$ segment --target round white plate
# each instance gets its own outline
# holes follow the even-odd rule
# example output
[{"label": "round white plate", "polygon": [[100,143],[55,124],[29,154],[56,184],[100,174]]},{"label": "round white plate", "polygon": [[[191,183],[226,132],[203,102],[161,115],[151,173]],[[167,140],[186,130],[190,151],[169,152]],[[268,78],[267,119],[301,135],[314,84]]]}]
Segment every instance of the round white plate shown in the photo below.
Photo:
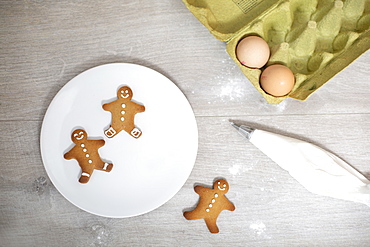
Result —
[{"label": "round white plate", "polygon": [[[65,85],[54,98],[45,115],[41,131],[41,153],[45,168],[52,182],[58,190],[65,198],[78,207],[90,213],[106,217],[121,218],[134,216],[146,213],[155,209],[162,205],[172,198],[182,187],[191,173],[196,158],[198,145],[198,135],[196,121],[191,107],[185,96],[168,78],[153,70],[139,65],[123,63],[115,63],[100,66],[87,70],[74,78]],[[101,158],[114,164],[112,171],[108,172],[95,170],[87,184],[77,182],[82,170],[75,159],[69,160],[64,159],[63,155],[75,145],[71,139],[71,133],[77,128],[83,128],[87,133],[89,139],[105,139],[105,145],[98,150]],[[136,140],[124,131],[109,139],[104,134],[104,130],[110,126],[111,120],[111,113],[102,109],[102,105],[117,99],[117,90],[124,85],[129,86],[133,92],[132,100],[145,106],[145,112],[136,114],[135,124],[142,132],[142,136]]]}]

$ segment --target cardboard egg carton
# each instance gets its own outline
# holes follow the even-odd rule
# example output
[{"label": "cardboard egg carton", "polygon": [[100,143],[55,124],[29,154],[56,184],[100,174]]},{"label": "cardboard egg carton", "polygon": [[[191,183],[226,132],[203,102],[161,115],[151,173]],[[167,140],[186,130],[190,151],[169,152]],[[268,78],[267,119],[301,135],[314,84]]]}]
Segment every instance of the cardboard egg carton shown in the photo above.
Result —
[{"label": "cardboard egg carton", "polygon": [[[276,104],[288,97],[300,100],[305,100],[332,77],[343,69],[370,48],[369,28],[370,22],[370,0],[253,0],[183,0],[186,6],[211,33],[218,39],[226,42],[226,50],[249,80],[270,104]],[[294,88],[287,96],[275,97],[264,92],[261,88],[259,82],[260,75],[264,68],[272,64],[283,64],[290,68],[294,74],[296,82]],[[268,43],[271,53],[270,58],[266,66],[260,69],[251,69],[244,66],[237,60],[235,52],[238,42],[243,38],[251,35],[257,35],[261,37]]]}]

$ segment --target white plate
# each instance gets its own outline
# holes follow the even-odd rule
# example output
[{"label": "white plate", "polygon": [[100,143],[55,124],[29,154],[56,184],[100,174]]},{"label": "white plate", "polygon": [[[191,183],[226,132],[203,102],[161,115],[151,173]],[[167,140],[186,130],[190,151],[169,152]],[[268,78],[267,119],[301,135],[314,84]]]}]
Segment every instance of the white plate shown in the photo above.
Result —
[{"label": "white plate", "polygon": [[[134,216],[146,213],[155,209],[167,202],[181,189],[191,172],[195,162],[198,145],[198,135],[196,122],[191,106],[181,91],[167,78],[154,70],[138,65],[122,63],[114,63],[96,67],[82,73],[71,80],[60,90],[51,103],[45,115],[41,131],[41,153],[45,168],[52,182],[61,194],[72,203],[78,207],[90,213],[106,217],[121,218]],[[82,127],[87,133],[90,138],[105,139],[105,145],[98,150],[103,160],[109,160],[115,165],[110,173],[95,170],[87,184],[82,184],[78,182],[81,170],[76,160],[66,160],[63,156],[74,144],[71,139],[71,132],[78,127]],[[123,85],[129,86],[133,92],[132,100],[145,106],[145,112],[136,114],[135,124],[142,132],[142,136],[136,140],[124,131],[109,139],[105,137],[104,130],[111,124],[111,113],[102,109],[103,104],[117,99],[117,90]]]}]

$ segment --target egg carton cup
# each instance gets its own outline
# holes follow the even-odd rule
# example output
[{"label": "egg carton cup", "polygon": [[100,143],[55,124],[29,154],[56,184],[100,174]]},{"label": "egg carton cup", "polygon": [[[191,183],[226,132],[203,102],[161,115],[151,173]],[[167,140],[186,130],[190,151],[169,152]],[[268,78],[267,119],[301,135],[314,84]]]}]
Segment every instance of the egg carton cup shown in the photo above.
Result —
[{"label": "egg carton cup", "polygon": [[[182,0],[187,7],[203,25],[207,27],[216,38],[226,42],[226,49],[231,58],[236,62],[244,74],[254,86],[270,104],[278,104],[288,97],[304,101],[314,92],[370,48],[370,0],[288,0]],[[268,94],[260,87],[259,78],[265,67],[274,64],[282,64],[291,69],[295,77],[295,84],[292,90],[288,95],[281,97],[276,97]],[[271,53],[269,60],[265,66],[260,69],[251,69],[241,64],[236,57],[236,47],[240,40],[250,35],[258,35],[268,43]]]}]

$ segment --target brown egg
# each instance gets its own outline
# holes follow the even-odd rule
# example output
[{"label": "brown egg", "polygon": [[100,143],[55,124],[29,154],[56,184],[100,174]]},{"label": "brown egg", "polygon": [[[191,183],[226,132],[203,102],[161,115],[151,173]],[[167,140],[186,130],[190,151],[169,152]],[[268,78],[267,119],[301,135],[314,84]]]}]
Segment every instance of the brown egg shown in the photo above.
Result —
[{"label": "brown egg", "polygon": [[268,67],[262,72],[260,79],[260,84],[262,89],[267,93],[271,95],[279,97],[280,96],[284,96],[288,94],[292,89],[294,85],[295,81],[295,77],[291,70],[287,67],[279,64],[275,64]]},{"label": "brown egg", "polygon": [[238,44],[236,48],[236,56],[240,63],[250,68],[260,68],[264,66],[267,62],[269,58],[270,54],[270,50],[268,45],[265,40],[257,36],[249,36],[242,39]]}]

